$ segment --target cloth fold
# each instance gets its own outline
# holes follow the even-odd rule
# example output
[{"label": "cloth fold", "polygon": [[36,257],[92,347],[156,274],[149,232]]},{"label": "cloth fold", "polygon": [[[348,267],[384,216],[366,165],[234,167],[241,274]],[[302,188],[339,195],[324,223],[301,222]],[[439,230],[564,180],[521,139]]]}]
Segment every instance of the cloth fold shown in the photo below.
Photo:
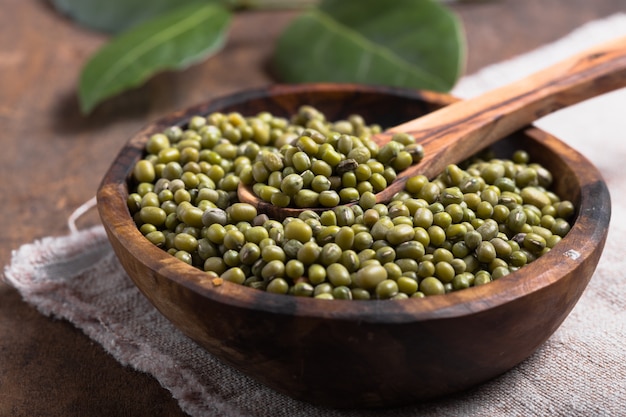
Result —
[{"label": "cloth fold", "polygon": [[[469,391],[439,400],[386,410],[332,410],[297,401],[275,392],[223,364],[188,339],[155,310],[132,283],[117,260],[101,226],[72,231],[68,236],[48,237],[23,246],[13,252],[11,263],[5,267],[4,279],[16,288],[27,302],[35,306],[43,314],[68,320],[101,345],[121,363],[152,375],[179,403],[181,409],[192,416],[390,416],[492,416],[496,415],[609,416],[626,415],[626,286],[624,279],[626,260],[621,252],[621,238],[626,235],[626,179],[621,175],[626,149],[626,118],[622,116],[626,102],[626,90],[621,90],[542,118],[537,125],[564,140],[587,156],[601,171],[606,179],[613,198],[613,216],[605,251],[588,288],[570,315],[552,337],[528,359],[507,373]],[[620,14],[585,25],[559,41],[506,62],[492,66],[462,80],[452,92],[461,97],[469,97],[526,75],[587,47],[626,34],[626,14]]]}]

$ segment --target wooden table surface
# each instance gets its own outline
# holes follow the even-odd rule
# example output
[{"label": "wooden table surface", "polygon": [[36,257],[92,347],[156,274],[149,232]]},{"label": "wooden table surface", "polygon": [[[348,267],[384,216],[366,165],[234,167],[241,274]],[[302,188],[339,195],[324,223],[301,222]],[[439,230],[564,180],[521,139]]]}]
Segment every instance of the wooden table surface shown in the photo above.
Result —
[{"label": "wooden table surface", "polygon": [[[77,76],[86,59],[106,40],[106,36],[87,30],[60,15],[44,0],[0,0],[2,12],[0,16],[0,190],[2,213],[0,217],[0,265],[10,262],[11,251],[35,239],[67,233],[67,219],[74,209],[93,196],[101,177],[120,148],[131,134],[150,121],[175,109],[180,109],[218,95],[274,82],[267,70],[275,39],[293,17],[293,12],[248,12],[238,14],[233,23],[227,46],[217,57],[178,73],[162,73],[142,87],[104,104],[90,117],[80,116],[76,95]],[[0,416],[132,416],[185,415],[170,394],[151,377],[120,365],[97,344],[67,322],[45,317],[23,301],[16,290],[0,282]],[[497,0],[453,6],[465,24],[469,53],[466,73],[470,74],[483,66],[509,58],[555,40],[588,21],[607,16],[625,9],[623,0]],[[78,222],[81,227],[97,224],[98,218],[94,210]]]}]

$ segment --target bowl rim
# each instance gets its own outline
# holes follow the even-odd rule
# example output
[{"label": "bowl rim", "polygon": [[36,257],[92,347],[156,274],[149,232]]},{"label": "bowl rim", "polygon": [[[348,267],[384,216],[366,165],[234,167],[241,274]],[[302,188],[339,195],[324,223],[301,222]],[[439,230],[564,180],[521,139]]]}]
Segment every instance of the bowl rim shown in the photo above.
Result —
[{"label": "bowl rim", "polygon": [[[581,154],[555,137],[535,127],[526,128],[524,133],[551,149],[570,166],[576,166],[585,169],[575,169],[573,179],[581,191],[575,220],[569,233],[548,253],[517,271],[488,284],[446,294],[419,299],[393,300],[324,300],[274,294],[225,281],[217,286],[201,270],[180,261],[146,240],[134,223],[126,206],[127,182],[135,161],[143,154],[143,146],[148,137],[173,124],[183,124],[194,114],[206,114],[214,110],[235,105],[253,99],[286,94],[299,94],[314,88],[317,92],[348,91],[378,92],[448,105],[457,99],[451,95],[431,91],[337,83],[310,84],[277,84],[221,96],[200,104],[162,117],[146,126],[130,138],[119,152],[101,182],[97,192],[97,204],[101,219],[110,240],[116,240],[146,268],[212,302],[274,314],[293,314],[313,318],[328,318],[361,322],[396,323],[449,318],[480,313],[542,290],[558,281],[560,277],[573,273],[597,251],[601,251],[607,234],[611,208],[608,188],[597,168]],[[553,265],[559,265],[561,274],[556,276],[550,272]],[[569,242],[576,242],[576,249],[569,248]]]}]

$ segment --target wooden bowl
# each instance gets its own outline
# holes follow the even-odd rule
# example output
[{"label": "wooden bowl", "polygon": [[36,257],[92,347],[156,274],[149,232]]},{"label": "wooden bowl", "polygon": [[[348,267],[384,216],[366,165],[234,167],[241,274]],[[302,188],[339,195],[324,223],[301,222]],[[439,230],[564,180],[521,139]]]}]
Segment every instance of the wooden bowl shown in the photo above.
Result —
[{"label": "wooden bowl", "polygon": [[605,183],[596,168],[580,154],[548,133],[531,127],[497,143],[498,152],[509,158],[513,149],[526,149],[533,159],[549,168],[555,176],[554,191],[575,204],[578,212],[570,232],[552,251],[520,270],[487,285],[423,299],[353,301],[335,300],[331,301],[272,294],[227,282],[217,286],[201,272],[152,245],[137,229],[126,206],[131,171],[135,162],[142,157],[147,137],[173,124],[184,126],[190,116],[218,111],[238,111],[247,116],[262,111],[287,116],[303,104],[314,104],[333,119],[357,112],[369,121],[391,126],[454,102],[454,97],[438,93],[362,86],[319,84],[315,85],[275,86],[225,97],[173,114],[151,124],[130,139],[112,164],[97,192],[100,217],[119,260],[139,289],[165,317],[214,356],[269,387],[302,401],[333,407],[370,407],[393,406],[437,397],[467,389],[502,374],[530,356],[559,327],[581,295],[593,274],[605,242],[610,216],[610,197]]}]

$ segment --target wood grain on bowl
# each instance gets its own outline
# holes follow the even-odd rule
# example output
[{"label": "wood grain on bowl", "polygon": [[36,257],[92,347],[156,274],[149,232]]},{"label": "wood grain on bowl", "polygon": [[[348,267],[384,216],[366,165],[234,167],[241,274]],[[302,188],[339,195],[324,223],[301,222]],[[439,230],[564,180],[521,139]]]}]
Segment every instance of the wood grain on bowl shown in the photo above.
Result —
[{"label": "wood grain on bowl", "polygon": [[219,111],[239,111],[247,116],[266,110],[278,115],[293,114],[301,104],[312,104],[334,119],[354,113],[389,127],[454,102],[452,97],[441,94],[351,85],[326,85],[274,86],[219,99],[155,122],[130,139],[103,179],[98,192],[98,209],[112,246],[130,278],[163,315],[214,356],[256,380],[290,396],[308,402],[335,407],[379,407],[411,403],[464,390],[502,374],[531,355],[557,329],[579,299],[591,277],[604,246],[610,215],[610,197],[599,171],[580,154],[550,134],[534,128],[523,129],[496,144],[497,151],[508,157],[513,149],[524,149],[554,173],[554,190],[578,207],[570,233],[550,251],[534,262],[490,284],[438,296],[398,301],[378,300],[364,301],[322,300],[272,294],[228,282],[217,285],[201,271],[183,263],[150,243],[137,229],[126,206],[131,168],[141,156],[148,136],[171,124],[184,125],[191,115]]}]

